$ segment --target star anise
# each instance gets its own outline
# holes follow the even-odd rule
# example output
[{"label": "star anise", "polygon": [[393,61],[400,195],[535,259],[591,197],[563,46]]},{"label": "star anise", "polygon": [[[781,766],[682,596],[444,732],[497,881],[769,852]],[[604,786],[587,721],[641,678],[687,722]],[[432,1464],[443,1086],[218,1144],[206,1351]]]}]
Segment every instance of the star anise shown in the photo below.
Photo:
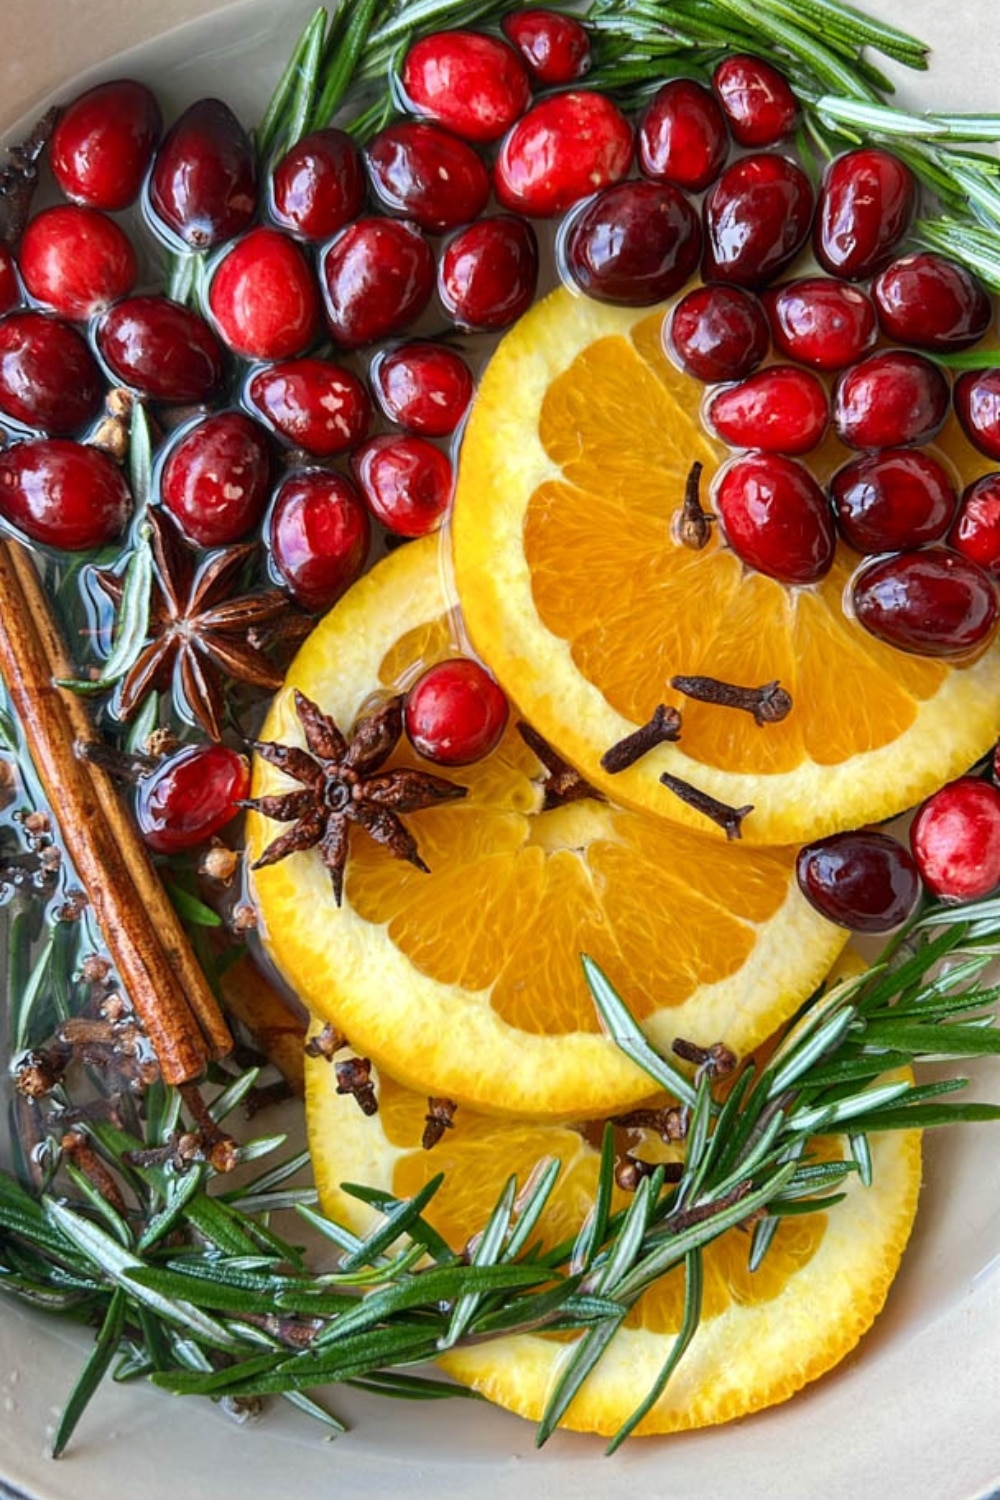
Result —
[{"label": "star anise", "polygon": [[270,818],[295,824],[271,843],[256,862],[254,869],[270,865],[297,851],[317,846],[331,876],[336,903],[341,905],[350,826],[353,822],[395,855],[427,873],[413,837],[399,815],[465,797],[467,788],[415,768],[401,767],[378,773],[394,750],[402,734],[402,697],[397,695],[360,719],[349,737],[344,736],[330,717],[298,690],[293,698],[309,751],[272,742],[257,742],[254,747],[261,757],[300,783],[303,789],[253,799],[244,804]]}]

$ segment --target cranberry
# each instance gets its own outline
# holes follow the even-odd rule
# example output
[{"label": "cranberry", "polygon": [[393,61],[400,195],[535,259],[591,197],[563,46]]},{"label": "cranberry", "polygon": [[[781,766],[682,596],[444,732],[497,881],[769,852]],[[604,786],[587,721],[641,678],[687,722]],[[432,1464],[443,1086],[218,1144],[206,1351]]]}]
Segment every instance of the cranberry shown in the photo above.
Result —
[{"label": "cranberry", "polygon": [[151,774],[141,780],[137,788],[135,814],[139,830],[146,844],[155,852],[167,855],[184,851],[206,841],[237,815],[250,787],[249,766],[244,756],[220,744],[187,746],[164,759]]},{"label": "cranberry", "polygon": [[257,227],[240,240],[226,253],[214,273],[209,290],[209,307],[225,343],[237,353],[251,359],[280,359],[300,354],[315,338],[320,322],[320,299],[312,268],[296,242],[276,229]]},{"label": "cranberry", "polygon": [[678,78],[669,81],[658,91],[640,119],[637,135],[637,154],[642,173],[655,180],[666,182],[693,192],[699,192],[716,180],[726,160],[729,144],[724,117],[716,100],[706,88],[691,79]]},{"label": "cranberry", "polygon": [[0,414],[53,435],[68,436],[87,424],[100,409],[103,384],[101,373],[87,343],[75,328],[33,310],[13,314],[0,321]]},{"label": "cranberry", "polygon": [[716,285],[698,287],[679,301],[664,328],[665,346],[691,375],[707,383],[742,379],[760,363],[768,351],[768,324],[762,306],[755,296],[741,288]]},{"label": "cranberry", "polygon": [[472,399],[473,377],[468,365],[456,351],[441,344],[420,342],[402,345],[374,363],[372,371],[373,388],[386,417],[411,431],[430,437],[449,436],[460,423]]},{"label": "cranberry", "polygon": [[281,226],[310,240],[324,240],[343,228],[361,212],[365,202],[365,179],[360,156],[352,140],[345,132],[332,127],[314,132],[300,139],[281,159],[274,168],[271,180],[271,215]]},{"label": "cranberry", "polygon": [[901,553],[866,564],[855,574],[850,591],[856,619],[872,634],[891,645],[914,654],[941,657],[964,656],[984,644],[995,632],[998,615],[997,591],[990,577],[975,562],[937,545],[914,552]]},{"label": "cranberry", "polygon": [[156,99],[145,85],[129,78],[100,84],[76,98],[61,114],[52,133],[49,150],[52,173],[67,199],[108,211],[120,211],[137,199],[160,134],[162,119]]},{"label": "cranberry", "polygon": [[906,448],[883,450],[856,458],[835,473],[831,482],[831,497],[841,534],[856,551],[871,553],[906,550],[943,537],[954,515],[957,499],[953,485],[941,464],[927,453]]},{"label": "cranberry", "polygon": [[568,229],[563,248],[565,266],[571,280],[587,294],[604,301],[634,306],[649,305],[667,298],[685,284],[698,265],[701,253],[700,219],[685,194],[668,184],[632,180],[607,187],[585,204]]},{"label": "cranberry", "polygon": [[351,482],[330,470],[312,469],[291,473],[278,487],[266,530],[266,541],[274,570],[301,608],[317,614],[329,608],[362,573],[370,544],[370,523],[367,511]]},{"label": "cranberry", "polygon": [[479,217],[492,191],[489,173],[481,158],[465,141],[434,124],[409,121],[388,127],[376,136],[368,150],[367,161],[373,189],[385,207],[403,214],[431,233],[441,233]]},{"label": "cranberry", "polygon": [[768,452],[796,455],[805,453],[817,445],[825,433],[829,417],[829,404],[826,389],[814,374],[785,365],[773,365],[714,395],[707,405],[707,417],[720,437],[732,447],[759,449]]},{"label": "cranberry", "polygon": [[21,296],[14,259],[10,251],[0,243],[0,314],[5,313],[18,305],[21,300]]},{"label": "cranberry", "polygon": [[484,143],[498,140],[526,109],[530,100],[530,80],[520,57],[509,45],[495,38],[466,30],[452,30],[424,37],[411,47],[404,60],[401,77],[404,92],[414,111],[441,123],[466,140]]},{"label": "cranberry", "polygon": [[118,466],[102,450],[59,438],[19,443],[0,454],[0,517],[35,542],[70,551],[89,550],[118,539],[131,513],[131,498]]},{"label": "cranberry", "polygon": [[805,174],[794,163],[779,155],[754,154],[741,157],[729,166],[707,196],[703,205],[705,232],[704,278],[755,288],[774,278],[790,264],[808,237],[813,211],[813,191]]},{"label": "cranberry", "polygon": [[926,442],[940,427],[948,412],[949,394],[947,382],[938,367],[922,356],[901,351],[872,354],[844,374],[838,383],[834,398],[834,423],[841,441],[853,447],[865,450]]},{"label": "cranberry", "polygon": [[911,826],[911,847],[922,878],[932,894],[945,899],[967,901],[986,896],[1000,885],[1000,792],[987,782],[971,777],[964,777],[940,789],[921,806]]},{"label": "cranberry", "polygon": [[948,545],[995,575],[1000,575],[1000,474],[992,473],[982,477],[967,488],[962,497],[956,518],[948,537]]},{"label": "cranberry", "polygon": [[270,473],[270,456],[267,440],[257,423],[239,412],[224,412],[203,418],[187,429],[171,449],[163,468],[160,484],[161,498],[190,542],[202,547],[224,546],[237,541],[258,524],[266,508]]},{"label": "cranberry", "polygon": [[220,99],[208,98],[194,102],[174,124],[159,147],[149,184],[149,202],[154,215],[189,247],[200,251],[235,237],[250,225],[256,206],[256,158],[251,141],[231,110]]},{"label": "cranberry", "polygon": [[825,576],[833,561],[836,540],[833,520],[824,494],[807,470],[789,457],[771,454],[752,454],[733,460],[721,470],[715,485],[715,505],[730,545],[746,565],[788,584],[810,584]]},{"label": "cranberry", "polygon": [[916,203],[916,182],[909,168],[896,156],[877,148],[861,148],[839,157],[827,170],[820,193],[814,240],[816,256],[827,271],[850,280],[861,280],[880,270],[908,229]]},{"label": "cranberry", "polygon": [[516,124],[502,143],[494,167],[496,199],[505,207],[537,218],[561,214],[586,196],[627,176],[633,152],[632,128],[622,112],[605,96],[595,92],[573,91],[552,96],[539,102]]},{"label": "cranberry", "polygon": [[876,831],[862,830],[835,834],[802,848],[797,861],[797,880],[804,897],[828,920],[857,932],[884,933],[899,925],[912,911],[920,893],[920,881],[916,865],[908,850],[896,840]]},{"label": "cranberry", "polygon": [[824,371],[843,369],[859,360],[874,347],[878,333],[875,309],[869,297],[859,289],[842,281],[823,277],[809,277],[788,282],[765,292],[763,298],[770,322],[772,336],[776,349],[788,358]]},{"label": "cranberry", "polygon": [[138,296],[117,304],[105,314],[96,329],[97,348],[116,380],[153,399],[166,402],[199,402],[211,395],[222,379],[222,348],[206,321],[189,309],[160,296]]},{"label": "cranberry", "polygon": [[247,385],[247,398],[251,406],[286,440],[313,456],[328,457],[352,448],[365,437],[371,422],[371,404],[365,385],[350,371],[326,360],[302,359],[270,366],[255,373]]},{"label": "cranberry", "polygon": [[960,375],[954,386],[953,398],[955,409],[965,433],[975,447],[992,459],[1000,459],[1000,367],[982,370],[972,370]]},{"label": "cranberry", "polygon": [[872,290],[882,331],[888,338],[921,348],[944,352],[967,348],[977,342],[989,328],[992,316],[991,302],[983,286],[973,274],[958,264],[931,253],[907,255],[893,262],[876,277]]},{"label": "cranberry", "polygon": [[401,331],[419,316],[431,298],[434,274],[433,258],[427,242],[417,227],[404,221],[370,217],[359,220],[343,231],[323,252],[320,269],[328,323],[336,342],[346,348],[355,348]]},{"label": "cranberry", "polygon": [[372,439],[357,450],[352,459],[353,471],[370,510],[377,520],[393,534],[416,538],[438,528],[450,503],[453,487],[453,469],[448,457],[430,442],[418,436],[383,435]]},{"label": "cranberry", "polygon": [[477,661],[459,656],[439,663],[424,672],[407,694],[404,705],[404,724],[408,737],[420,756],[446,766],[461,766],[484,758],[496,748],[503,736],[509,712],[506,696],[493,677]]},{"label": "cranberry", "polygon": [[445,249],[438,269],[438,294],[445,311],[458,326],[472,329],[499,330],[514,322],[533,302],[538,276],[538,246],[532,227],[523,220],[511,215],[499,215],[479,220],[454,236]]},{"label": "cranberry", "polygon": [[508,40],[515,46],[534,81],[548,87],[564,86],[580,80],[588,72],[591,62],[591,50],[589,36],[584,26],[575,18],[546,9],[529,8],[509,13],[502,18],[501,27]]},{"label": "cranberry", "polygon": [[38,301],[68,319],[85,319],[130,292],[137,278],[136,256],[126,233],[112,220],[96,210],[74,205],[60,205],[44,210],[30,221],[23,237],[20,256],[21,273],[27,290]]},{"label": "cranberry", "polygon": [[791,87],[781,73],[761,58],[746,54],[734,54],[723,59],[713,73],[712,84],[734,138],[742,146],[759,148],[775,144],[794,130],[799,118],[799,106]]}]

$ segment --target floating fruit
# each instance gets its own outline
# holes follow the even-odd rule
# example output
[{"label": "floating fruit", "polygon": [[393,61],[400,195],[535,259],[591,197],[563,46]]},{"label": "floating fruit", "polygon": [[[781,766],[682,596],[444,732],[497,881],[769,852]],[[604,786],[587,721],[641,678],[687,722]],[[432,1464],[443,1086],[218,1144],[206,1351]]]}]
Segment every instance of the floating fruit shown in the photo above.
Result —
[{"label": "floating fruit", "polygon": [[964,349],[978,342],[990,326],[993,313],[991,301],[984,287],[969,270],[932,252],[905,256],[892,262],[874,280],[872,290],[882,331],[887,338],[922,349],[944,352]]},{"label": "floating fruit", "polygon": [[550,217],[563,212],[598,189],[626,178],[633,157],[633,129],[618,107],[604,95],[593,91],[571,91],[551,96],[534,105],[503,140],[494,165],[495,196],[503,207],[534,217]]},{"label": "floating fruit", "polygon": [[541,8],[528,8],[506,13],[500,25],[505,36],[516,48],[533,80],[548,87],[564,86],[577,81],[588,72],[591,61],[591,48],[589,35],[585,27],[573,17]]},{"label": "floating fruit", "polygon": [[814,242],[816,256],[827,272],[851,280],[862,280],[882,269],[907,231],[916,205],[916,182],[910,169],[897,156],[878,148],[861,148],[838,157],[826,171],[819,196]]},{"label": "floating fruit", "polygon": [[949,546],[968,557],[995,575],[1000,573],[1000,474],[987,474],[969,486],[963,494],[954,523],[948,537]]},{"label": "floating fruit", "polygon": [[705,240],[703,276],[706,281],[719,281],[756,289],[774,279],[791,263],[808,238],[814,207],[813,191],[806,176],[795,163],[780,155],[758,153],[740,157],[728,167],[705,198],[703,205]]},{"label": "floating fruit", "polygon": [[642,173],[656,181],[666,182],[691,192],[701,192],[719,176],[728,154],[729,141],[724,118],[716,100],[706,88],[691,79],[677,78],[669,81],[658,90],[640,119],[637,132],[637,156]]},{"label": "floating fruit", "polygon": [[401,82],[408,102],[415,112],[442,124],[466,140],[485,144],[499,139],[526,109],[531,98],[529,77],[518,53],[502,40],[480,33],[460,29],[435,33],[419,40],[407,52],[401,71]]},{"label": "floating fruit", "polygon": [[833,420],[838,435],[845,444],[860,449],[877,449],[925,442],[934,436],[944,422],[949,406],[949,389],[946,379],[937,366],[921,355],[893,350],[870,355],[845,372],[836,386],[833,407]]},{"label": "floating fruit", "polygon": [[222,378],[222,347],[206,321],[190,309],[159,295],[131,297],[112,306],[96,326],[95,337],[98,350],[116,380],[157,401],[188,403],[202,401],[215,392]]},{"label": "floating fruit", "polygon": [[743,561],[763,574],[789,584],[813,584],[830,572],[836,543],[834,524],[824,494],[806,468],[789,458],[775,454],[752,454],[732,461],[720,471],[713,497],[729,544]]},{"label": "floating fruit", "polygon": [[361,445],[352,456],[352,469],[363,497],[374,517],[394,535],[408,537],[421,536],[440,527],[451,501],[454,485],[453,468],[448,456],[433,444],[420,436],[382,434]]},{"label": "floating fruit", "polygon": [[157,99],[145,85],[133,79],[119,79],[98,85],[75,98],[61,113],[50,138],[49,156],[52,173],[65,196],[74,202],[110,212],[126,209],[138,196],[158,140],[162,122]]},{"label": "floating fruit", "polygon": [[412,746],[421,757],[444,766],[463,766],[479,761],[496,750],[504,734],[509,716],[509,706],[506,696],[495,680],[480,663],[467,657],[451,657],[427,668],[407,692],[403,708],[405,732]]},{"label": "floating fruit", "polygon": [[15,444],[0,454],[0,517],[33,541],[68,551],[86,551],[118,539],[131,513],[131,497],[117,465],[103,451],[58,437]]},{"label": "floating fruit", "polygon": [[1000,367],[982,370],[972,370],[961,374],[955,384],[953,393],[954,407],[964,431],[976,448],[993,460],[1000,460]]},{"label": "floating fruit", "polygon": [[988,895],[1000,885],[1000,791],[989,783],[973,777],[964,777],[942,788],[928,799],[917,812],[910,831],[912,850],[921,875],[929,890],[938,897],[956,901],[971,901]]},{"label": "floating fruit", "polygon": [[135,817],[144,841],[155,852],[168,855],[192,848],[205,842],[239,814],[239,803],[249,792],[249,766],[244,756],[221,744],[197,744],[187,746],[163,759],[152,773],[140,780],[136,794]]},{"label": "floating fruit", "polygon": [[101,373],[84,337],[72,326],[38,312],[30,310],[12,314],[0,321],[0,413],[13,420],[55,436],[69,436],[84,427],[100,410],[103,383]]},{"label": "floating fruit", "polygon": [[315,457],[328,457],[351,449],[366,436],[371,420],[371,402],[364,384],[352,371],[326,360],[307,358],[269,365],[252,375],[247,385],[247,401],[272,428],[290,443]]},{"label": "floating fruit", "polygon": [[266,507],[270,475],[270,457],[267,439],[259,425],[240,412],[223,412],[204,417],[186,430],[170,449],[164,462],[160,482],[161,501],[189,540],[201,547],[224,546],[238,541],[259,523]]},{"label": "floating fruit", "polygon": [[422,341],[401,345],[374,363],[371,374],[374,392],[386,416],[409,431],[431,437],[448,436],[456,429],[464,416],[473,395],[473,379],[471,370],[459,353],[445,345]]},{"label": "floating fruit", "polygon": [[854,931],[864,933],[884,933],[901,924],[912,912],[920,893],[920,879],[910,851],[893,838],[873,830],[860,830],[835,834],[801,849],[797,863],[797,875],[801,892],[824,917]]},{"label": "floating fruit", "polygon": [[30,221],[21,243],[20,268],[27,291],[40,303],[66,318],[84,320],[131,292],[137,277],[136,255],[127,236],[115,221],[94,209],[72,205],[60,205],[42,211]]},{"label": "floating fruit", "polygon": [[207,98],[194,102],[170,128],[157,153],[149,182],[149,201],[153,214],[191,249],[204,250],[227,241],[250,226],[256,207],[256,156],[250,139],[229,107],[219,99]]},{"label": "floating fruit", "polygon": [[320,299],[312,269],[296,242],[280,231],[263,226],[252,230],[228,250],[214,272],[207,300],[217,328],[229,348],[248,359],[286,359],[302,353],[315,338],[320,324]]},{"label": "floating fruit", "polygon": [[587,202],[570,224],[562,247],[565,267],[571,280],[588,295],[607,301],[642,307],[665,299],[684,286],[698,265],[702,245],[700,221],[688,198],[680,190],[665,183],[627,181],[604,189]]},{"label": "floating fruit", "polygon": [[358,150],[346,132],[331,127],[310,133],[296,142],[274,167],[270,183],[270,206],[272,217],[284,228],[310,240],[321,241],[336,233],[361,213],[365,199],[365,176]]},{"label": "floating fruit", "polygon": [[878,332],[875,310],[870,298],[861,290],[845,282],[825,277],[809,277],[785,283],[765,292],[762,299],[768,315],[775,348],[785,356],[822,371],[836,371],[854,364],[874,347]]},{"label": "floating fruit", "polygon": [[429,233],[443,233],[478,217],[489,199],[491,188],[490,174],[479,155],[465,141],[436,125],[424,122],[403,121],[380,131],[367,150],[367,164],[372,186],[382,205],[409,218]]},{"label": "floating fruit", "polygon": [[942,547],[928,547],[921,550],[902,553],[867,564],[854,577],[851,588],[851,604],[859,622],[874,635],[901,650],[936,657],[965,656],[987,644],[995,634],[998,618],[998,596],[995,584],[984,570],[967,558]]},{"label": "floating fruit", "polygon": [[370,217],[354,221],[324,250],[320,263],[320,279],[326,306],[327,321],[336,342],[346,349],[356,348],[401,331],[423,311],[431,297],[434,281],[434,264],[429,245],[417,226],[398,220]]},{"label": "floating fruit", "polygon": [[685,295],[675,306],[665,329],[665,344],[690,374],[707,383],[739,380],[750,374],[763,359],[769,348],[768,322],[760,302],[753,294],[738,287],[714,285],[699,287]]},{"label": "floating fruit", "polygon": [[709,399],[706,408],[707,421],[730,447],[762,450],[769,453],[801,455],[815,447],[823,437],[829,420],[829,401],[824,385],[810,372],[786,365],[772,365],[721,391]]},{"label": "floating fruit", "polygon": [[932,455],[913,449],[886,449],[854,459],[835,473],[830,483],[830,494],[840,531],[851,547],[862,553],[900,551],[941,539],[948,529],[956,510],[957,496],[946,470]]},{"label": "floating fruit", "polygon": [[774,145],[794,131],[800,114],[798,102],[788,82],[780,72],[763,59],[749,54],[730,54],[717,65],[712,74],[712,86],[718,98],[733,137],[741,146],[757,148]]},{"label": "floating fruit", "polygon": [[278,487],[264,533],[273,571],[301,607],[316,614],[328,609],[361,573],[366,562],[370,541],[369,517],[353,485],[341,475],[325,469],[310,469],[291,472]]},{"label": "floating fruit", "polygon": [[466,329],[490,331],[502,329],[514,322],[529,308],[534,298],[538,277],[539,261],[537,241],[531,226],[524,220],[513,215],[505,214],[480,219],[457,233],[446,246],[438,267],[438,295],[444,309],[455,324]]}]

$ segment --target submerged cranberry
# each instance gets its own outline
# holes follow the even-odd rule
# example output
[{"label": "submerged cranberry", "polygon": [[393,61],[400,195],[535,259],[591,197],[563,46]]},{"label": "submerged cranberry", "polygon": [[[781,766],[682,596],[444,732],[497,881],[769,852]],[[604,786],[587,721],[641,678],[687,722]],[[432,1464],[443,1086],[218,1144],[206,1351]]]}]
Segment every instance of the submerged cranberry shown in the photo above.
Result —
[{"label": "submerged cranberry", "polygon": [[302,359],[271,365],[255,373],[247,384],[248,403],[288,442],[314,456],[327,457],[349,450],[365,437],[371,421],[371,403],[364,383],[352,372],[325,359]]},{"label": "submerged cranberry", "polygon": [[172,854],[191,848],[207,840],[238,814],[241,801],[248,795],[250,784],[249,766],[244,756],[220,744],[187,746],[162,760],[153,772],[139,782],[136,796],[135,817],[145,844],[157,853]]},{"label": "submerged cranberry", "polygon": [[480,156],[466,142],[435,124],[407,121],[387,127],[375,137],[367,152],[367,165],[374,191],[386,207],[407,217],[429,232],[440,234],[479,217],[491,193],[490,175]]},{"label": "submerged cranberry", "polygon": [[317,614],[329,608],[363,571],[370,543],[369,515],[351,482],[330,470],[310,469],[292,473],[279,485],[266,530],[266,542],[274,571],[301,608]]},{"label": "submerged cranberry", "polygon": [[37,543],[71,551],[89,550],[118,539],[131,513],[131,498],[119,468],[102,450],[57,437],[16,444],[0,454],[0,518]]},{"label": "submerged cranberry", "polygon": [[42,211],[29,222],[22,241],[20,255],[21,274],[28,291],[38,301],[68,319],[86,319],[131,291],[137,276],[136,256],[125,232],[111,219],[94,209],[72,205],[60,205]]},{"label": "submerged cranberry", "polygon": [[959,376],[955,384],[953,394],[954,407],[965,433],[975,447],[992,459],[1000,460],[1000,367],[990,369],[968,371]]},{"label": "submerged cranberry", "polygon": [[352,457],[352,468],[365,500],[376,519],[393,534],[409,537],[421,536],[438,529],[450,503],[453,487],[453,470],[447,455],[424,438],[413,435],[381,435],[362,445]]},{"label": "submerged cranberry", "polygon": [[166,402],[199,402],[211,395],[222,379],[222,348],[207,322],[188,308],[159,296],[137,296],[119,303],[106,313],[96,328],[96,342],[101,355],[116,380],[153,399]]},{"label": "submerged cranberry", "polygon": [[982,477],[967,488],[962,496],[957,515],[948,537],[948,545],[995,575],[1000,575],[1000,474],[992,473]]},{"label": "submerged cranberry", "polygon": [[864,279],[882,268],[909,227],[916,203],[916,183],[911,170],[897,157],[879,148],[862,148],[839,157],[827,170],[820,192],[814,243],[816,256],[827,271],[850,280]]},{"label": "submerged cranberry", "polygon": [[728,153],[729,142],[724,118],[716,100],[706,88],[691,79],[679,78],[669,81],[660,88],[640,119],[637,134],[638,163],[646,176],[696,193],[714,181],[721,171]]},{"label": "submerged cranberry", "polygon": [[331,127],[314,132],[297,141],[275,166],[271,180],[271,214],[279,225],[310,240],[323,240],[340,230],[361,212],[365,198],[365,178],[359,152],[346,132]]},{"label": "submerged cranberry", "polygon": [[628,174],[633,152],[632,127],[616,105],[601,93],[572,90],[540,101],[519,121],[502,142],[494,167],[496,199],[505,207],[537,218],[560,214],[591,193],[621,180]]},{"label": "submerged cranberry", "polygon": [[0,413],[13,420],[58,436],[71,435],[92,420],[100,409],[103,384],[101,372],[84,337],[73,327],[35,311],[22,311],[0,321]]},{"label": "submerged cranberry", "polygon": [[4,246],[0,244],[0,315],[17,306],[21,298],[14,259],[10,251]]},{"label": "submerged cranberry", "polygon": [[217,327],[227,345],[238,354],[251,359],[284,359],[299,354],[314,340],[321,322],[320,298],[312,268],[297,243],[277,229],[258,227],[239,240],[225,255],[213,275],[209,292],[209,306]]},{"label": "submerged cranberry", "polygon": [[401,331],[419,316],[429,302],[433,288],[434,268],[430,247],[418,228],[404,221],[370,217],[359,220],[347,228],[326,248],[319,266],[328,324],[336,342],[346,348],[355,348]]},{"label": "submerged cranberry", "polygon": [[512,215],[498,215],[478,220],[456,234],[448,244],[440,261],[438,275],[438,294],[446,313],[460,327],[482,330],[499,330],[514,322],[533,302],[538,276],[538,248],[534,232],[528,223]]},{"label": "submerged cranberry", "polygon": [[932,253],[921,253],[902,257],[885,268],[875,280],[872,290],[882,331],[888,338],[920,348],[944,352],[966,348],[977,342],[989,328],[992,316],[992,305],[984,287],[966,268]]},{"label": "submerged cranberry", "polygon": [[988,574],[971,560],[942,547],[938,546],[902,553],[866,564],[854,577],[851,588],[852,607],[859,622],[876,637],[904,651],[936,657],[964,656],[982,646],[995,632],[998,615],[998,593]]},{"label": "submerged cranberry", "polygon": [[760,449],[765,452],[799,455],[807,452],[818,444],[825,433],[829,417],[829,404],[826,389],[816,376],[807,371],[784,365],[772,365],[717,393],[707,404],[707,417],[719,436],[731,447]]},{"label": "submerged cranberry", "polygon": [[530,80],[520,57],[507,43],[480,33],[464,30],[437,32],[416,42],[407,52],[400,77],[407,100],[415,112],[443,124],[464,139],[482,143],[498,140],[526,109],[530,100]]},{"label": "submerged cranberry", "polygon": [[716,481],[714,503],[730,546],[746,564],[787,584],[815,583],[828,572],[834,557],[836,539],[832,516],[823,492],[807,470],[791,458],[774,454],[751,454],[734,460],[722,469]]},{"label": "submerged cranberry", "polygon": [[749,54],[733,54],[719,62],[712,76],[712,83],[733,136],[741,146],[762,147],[775,144],[794,130],[799,118],[799,105],[788,82],[780,72],[763,59]]},{"label": "submerged cranberry", "polygon": [[578,81],[589,70],[591,59],[590,40],[585,27],[573,17],[542,8],[528,8],[506,13],[501,22],[502,30],[509,41],[514,45],[535,82],[550,87],[562,86]]},{"label": "submerged cranberry", "polygon": [[648,305],[664,300],[682,287],[697,268],[701,253],[701,230],[698,215],[686,196],[678,189],[667,184],[630,180],[604,189],[585,205],[568,230],[563,249],[566,268],[573,282],[589,295],[600,300],[634,306]]},{"label": "submerged cranberry", "polygon": [[119,211],[129,206],[138,196],[160,134],[162,119],[156,99],[145,85],[129,78],[100,84],[77,97],[60,115],[50,139],[49,156],[53,174],[64,195],[72,201],[108,211]]},{"label": "submerged cranberry", "polygon": [[908,850],[896,840],[870,829],[835,834],[803,848],[798,857],[796,870],[799,887],[806,899],[828,920],[857,932],[884,933],[899,925],[913,910],[920,892],[920,881],[916,865]]},{"label": "submerged cranberry", "polygon": [[839,381],[834,398],[834,423],[841,440],[850,446],[861,449],[895,447],[927,441],[940,427],[948,412],[949,394],[947,382],[938,367],[922,356],[901,351],[872,354],[846,372]]},{"label": "submerged cranberry", "polygon": [[248,227],[256,207],[256,158],[250,138],[228,106],[218,99],[206,98],[191,105],[167,133],[157,154],[149,184],[149,202],[154,215],[192,249],[204,250],[234,237]]},{"label": "submerged cranberry", "polygon": [[425,341],[402,345],[374,363],[371,374],[374,391],[386,417],[411,431],[431,437],[447,437],[456,429],[464,416],[473,395],[473,377],[468,365],[456,351],[444,345]]},{"label": "submerged cranberry", "polygon": [[160,487],[162,503],[174,517],[186,537],[200,547],[231,545],[255,527],[263,516],[269,492],[270,457],[267,439],[258,424],[239,412],[224,412],[205,417],[187,430],[170,450],[162,471]]},{"label": "submerged cranberry", "polygon": [[457,657],[436,664],[424,672],[407,694],[404,705],[404,723],[408,739],[420,755],[441,765],[460,766],[480,760],[493,751],[502,739],[509,713],[508,700],[496,680],[477,662],[469,658]]},{"label": "submerged cranberry", "polygon": [[742,379],[758,365],[767,353],[769,341],[767,320],[760,302],[753,294],[740,288],[716,285],[698,287],[679,300],[664,330],[666,347],[689,373],[707,383]]},{"label": "submerged cranberry", "polygon": [[988,895],[1000,885],[1000,791],[989,783],[972,777],[964,777],[942,788],[923,804],[911,825],[910,838],[914,856],[924,882],[933,894],[943,899],[969,901]]},{"label": "submerged cranberry", "polygon": [[706,197],[703,207],[705,230],[704,278],[755,288],[766,284],[789,265],[808,238],[813,212],[813,192],[807,177],[798,166],[780,155],[751,154],[732,162]]},{"label": "submerged cranberry", "polygon": [[836,472],[829,486],[840,532],[852,547],[863,553],[899,551],[941,539],[947,531],[955,511],[957,496],[948,475],[940,463],[925,452],[906,448],[884,450],[854,459]]},{"label": "submerged cranberry", "polygon": [[855,363],[875,345],[878,331],[875,310],[870,298],[859,289],[842,281],[824,277],[808,277],[782,284],[764,293],[763,300],[770,322],[775,347],[785,356],[824,371],[836,371]]}]

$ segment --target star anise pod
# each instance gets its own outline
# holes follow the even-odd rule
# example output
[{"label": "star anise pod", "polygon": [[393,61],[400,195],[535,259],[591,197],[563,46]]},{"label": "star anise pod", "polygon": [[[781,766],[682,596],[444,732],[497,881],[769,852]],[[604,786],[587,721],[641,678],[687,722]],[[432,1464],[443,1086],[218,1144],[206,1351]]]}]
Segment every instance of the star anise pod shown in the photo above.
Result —
[{"label": "star anise pod", "polygon": [[257,742],[254,747],[261,757],[300,783],[303,789],[253,799],[244,803],[269,818],[295,824],[271,843],[256,862],[254,869],[270,865],[297,851],[318,846],[331,877],[336,903],[341,905],[350,826],[353,822],[394,854],[427,873],[413,837],[399,815],[465,797],[467,788],[421,770],[403,767],[378,773],[397,745],[402,733],[402,696],[395,696],[359,720],[349,738],[344,736],[330,717],[298,690],[294,702],[309,751],[271,742]]}]

